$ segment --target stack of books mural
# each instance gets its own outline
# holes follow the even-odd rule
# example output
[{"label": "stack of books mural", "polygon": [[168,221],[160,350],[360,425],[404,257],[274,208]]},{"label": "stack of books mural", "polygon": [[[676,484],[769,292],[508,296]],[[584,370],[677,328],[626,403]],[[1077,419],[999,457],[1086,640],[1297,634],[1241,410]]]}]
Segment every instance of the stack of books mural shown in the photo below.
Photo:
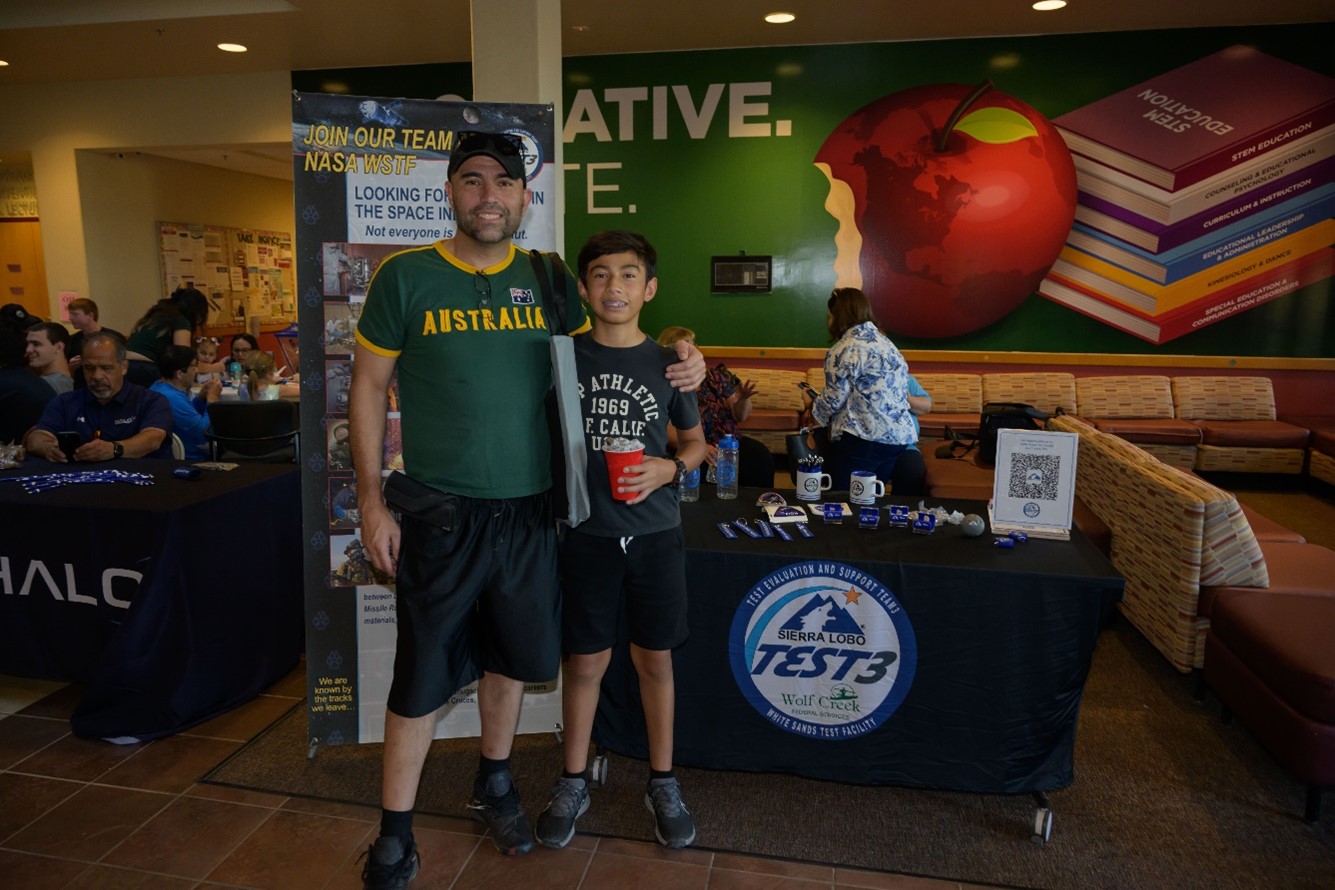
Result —
[{"label": "stack of books mural", "polygon": [[1080,194],[1072,233],[1038,292],[1049,299],[1158,345],[1331,277],[1335,267],[1335,80],[1244,46],[1234,46],[1131,87],[1054,119],[1074,157]]}]

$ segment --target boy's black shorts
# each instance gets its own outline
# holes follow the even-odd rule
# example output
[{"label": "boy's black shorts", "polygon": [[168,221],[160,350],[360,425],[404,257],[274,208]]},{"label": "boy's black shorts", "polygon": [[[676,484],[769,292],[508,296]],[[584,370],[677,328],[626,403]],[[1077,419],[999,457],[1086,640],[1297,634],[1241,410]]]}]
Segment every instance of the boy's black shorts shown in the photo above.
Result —
[{"label": "boy's black shorts", "polygon": [[688,634],[683,532],[680,526],[660,532],[624,539],[583,534],[576,529],[569,532],[560,546],[563,596],[563,649],[569,654],[591,654],[608,649],[615,645],[619,618],[624,603],[630,641],[646,650],[671,650],[685,641]]},{"label": "boy's black shorts", "polygon": [[447,532],[405,516],[401,524],[402,533],[396,585],[397,641],[393,680],[387,702],[390,712],[407,718],[430,714],[484,671],[527,682],[546,682],[558,674],[560,654],[560,612],[555,531],[547,493],[524,498],[493,500],[459,497],[454,530]]}]

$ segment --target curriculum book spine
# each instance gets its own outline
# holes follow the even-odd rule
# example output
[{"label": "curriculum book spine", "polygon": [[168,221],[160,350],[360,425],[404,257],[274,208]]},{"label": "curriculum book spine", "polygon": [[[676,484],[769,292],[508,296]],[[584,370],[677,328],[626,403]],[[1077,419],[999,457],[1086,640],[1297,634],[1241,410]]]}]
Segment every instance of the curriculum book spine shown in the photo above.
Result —
[{"label": "curriculum book spine", "polygon": [[1172,225],[1164,224],[1133,213],[1118,205],[1087,194],[1080,195],[1076,210],[1076,219],[1094,228],[1152,252],[1160,252],[1186,243],[1254,213],[1267,210],[1278,203],[1309,199],[1335,191],[1335,157],[1305,170],[1289,175],[1262,188],[1247,192],[1238,198]]},{"label": "curriculum book spine", "polygon": [[1102,293],[1128,306],[1153,315],[1162,314],[1194,300],[1229,287],[1259,271],[1308,255],[1330,245],[1335,238],[1335,220],[1327,219],[1305,229],[1170,284],[1159,284],[1069,246],[1063,248],[1052,268],[1059,275]]},{"label": "curriculum book spine", "polygon": [[1151,186],[1088,158],[1073,156],[1079,190],[1161,224],[1172,224],[1238,198],[1251,191],[1307,169],[1335,156],[1335,124],[1312,137],[1289,143],[1282,148],[1177,192],[1170,192]]},{"label": "curriculum book spine", "polygon": [[1335,79],[1245,46],[1234,46],[1168,71],[1053,119],[1072,151],[1094,159],[1169,192],[1178,191],[1323,128],[1335,121]]},{"label": "curriculum book spine", "polygon": [[1300,231],[1335,215],[1335,193],[1324,199],[1291,207],[1286,203],[1273,212],[1247,217],[1232,225],[1184,245],[1156,254],[1139,248],[1078,222],[1074,224],[1067,243],[1077,249],[1161,284],[1172,283],[1231,259],[1241,254]]},{"label": "curriculum book spine", "polygon": [[1261,272],[1211,297],[1207,297],[1160,316],[1151,316],[1130,309],[1093,289],[1051,274],[1040,283],[1039,293],[1046,298],[1153,344],[1160,345],[1281,297],[1327,280],[1335,273],[1335,249],[1328,248],[1266,272]]}]

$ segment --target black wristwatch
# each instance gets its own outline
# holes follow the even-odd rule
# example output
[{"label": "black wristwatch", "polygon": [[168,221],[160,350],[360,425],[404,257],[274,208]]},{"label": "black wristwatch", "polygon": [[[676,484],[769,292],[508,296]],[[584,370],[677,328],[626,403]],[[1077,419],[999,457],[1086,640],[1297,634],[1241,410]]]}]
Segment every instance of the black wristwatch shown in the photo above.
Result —
[{"label": "black wristwatch", "polygon": [[670,486],[676,488],[682,485],[688,472],[687,467],[681,459],[674,457],[672,459],[676,466],[677,472],[675,477]]},{"label": "black wristwatch", "polygon": [[118,459],[123,457],[124,451],[123,445],[119,442],[113,442],[113,458]]}]

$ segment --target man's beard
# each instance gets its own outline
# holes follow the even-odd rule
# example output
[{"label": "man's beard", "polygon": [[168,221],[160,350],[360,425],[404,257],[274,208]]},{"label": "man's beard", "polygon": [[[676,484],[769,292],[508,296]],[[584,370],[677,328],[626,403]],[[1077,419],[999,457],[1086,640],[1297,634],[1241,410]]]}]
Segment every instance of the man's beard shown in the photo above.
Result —
[{"label": "man's beard", "polygon": [[[522,217],[522,212],[517,216],[512,216],[507,208],[501,207],[500,210],[504,218],[495,224],[487,224],[487,228],[479,227],[474,221],[471,215],[458,217],[457,222],[460,232],[477,242],[485,244],[495,244],[509,241],[518,230]],[[475,208],[474,213],[483,208]],[[498,224],[499,228],[492,227]]]}]

